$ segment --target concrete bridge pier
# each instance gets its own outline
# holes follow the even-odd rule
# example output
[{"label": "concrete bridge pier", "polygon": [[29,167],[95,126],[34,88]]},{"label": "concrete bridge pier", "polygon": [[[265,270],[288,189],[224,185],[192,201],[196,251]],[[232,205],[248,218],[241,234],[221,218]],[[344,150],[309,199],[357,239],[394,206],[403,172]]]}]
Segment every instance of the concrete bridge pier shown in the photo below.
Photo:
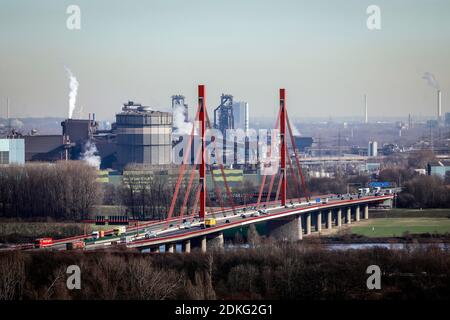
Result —
[{"label": "concrete bridge pier", "polygon": [[289,216],[267,221],[267,228],[269,236],[279,240],[296,241],[302,239],[302,222],[301,216]]},{"label": "concrete bridge pier", "polygon": [[206,236],[202,236],[200,239],[200,249],[202,253],[206,253],[207,249],[207,240]]},{"label": "concrete bridge pier", "polygon": [[342,225],[342,211],[340,207],[337,211],[337,225],[339,229]]},{"label": "concrete bridge pier", "polygon": [[330,230],[331,228],[332,230],[332,210],[329,210],[327,213],[327,219],[326,228]]},{"label": "concrete bridge pier", "polygon": [[298,224],[299,236],[299,240],[302,240],[303,238],[303,227],[302,216],[298,216],[297,218],[298,220]]},{"label": "concrete bridge pier", "polygon": [[351,224],[351,207],[348,207],[347,209],[346,224]]},{"label": "concrete bridge pier", "polygon": [[364,204],[364,219],[367,219],[365,220],[369,219],[369,207],[367,203],[365,206]]},{"label": "concrete bridge pier", "polygon": [[173,243],[168,243],[170,244],[166,244],[165,249],[166,252],[169,253],[174,253],[175,244]]},{"label": "concrete bridge pier", "polygon": [[312,214],[308,212],[307,214],[306,212],[306,235],[310,235],[311,233],[311,216]]},{"label": "concrete bridge pier", "polygon": [[317,214],[317,220],[316,231],[320,233],[322,229],[322,216],[321,211],[318,211]]},{"label": "concrete bridge pier", "polygon": [[221,232],[219,233],[214,235],[208,242],[208,247],[210,248],[219,249],[223,249],[224,245],[224,237],[223,232]]},{"label": "concrete bridge pier", "polygon": [[185,253],[190,253],[191,249],[191,244],[190,240],[185,240],[182,245],[182,251]]},{"label": "concrete bridge pier", "polygon": [[360,207],[359,205],[355,207],[355,221],[358,222],[360,221]]}]

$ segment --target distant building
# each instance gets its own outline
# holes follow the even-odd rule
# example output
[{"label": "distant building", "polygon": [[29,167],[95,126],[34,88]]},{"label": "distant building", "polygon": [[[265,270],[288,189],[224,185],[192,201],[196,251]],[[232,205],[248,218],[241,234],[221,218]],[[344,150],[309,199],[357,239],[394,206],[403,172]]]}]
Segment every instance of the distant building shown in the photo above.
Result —
[{"label": "distant building", "polygon": [[371,157],[377,157],[378,153],[378,149],[377,142],[375,141],[369,141],[368,148],[368,156]]},{"label": "distant building", "polygon": [[427,120],[426,124],[428,128],[437,128],[439,126],[439,122],[436,120]]},{"label": "distant building", "polygon": [[444,160],[440,161],[435,161],[427,164],[427,171],[428,175],[435,175],[439,176],[443,178],[446,176],[447,172],[450,172],[450,161],[447,161]]},{"label": "distant building", "polygon": [[24,136],[25,146],[25,161],[47,161],[51,162],[65,159],[67,155],[69,159],[69,149],[65,149],[64,139],[64,135],[30,135]]},{"label": "distant building", "polygon": [[311,147],[314,142],[313,138],[311,137],[306,137],[294,136],[295,143],[298,151],[303,152],[305,152],[307,148],[311,148]]},{"label": "distant building", "polygon": [[116,122],[115,126],[117,150],[117,164],[118,168],[122,169],[128,164],[134,163],[141,164],[151,164],[162,165],[171,163],[172,145],[172,128],[173,122],[172,113],[156,111],[148,107],[130,101],[124,105],[121,113],[116,114]]},{"label": "distant building", "polygon": [[223,136],[226,137],[226,130],[235,128],[234,122],[233,105],[233,96],[231,95],[221,94],[221,102],[219,106],[214,110],[214,127],[222,132]]},{"label": "distant building", "polygon": [[450,127],[450,112],[446,112],[448,113],[445,113],[445,125]]},{"label": "distant building", "polygon": [[233,102],[234,129],[241,129],[247,131],[249,130],[249,106],[247,102],[246,102],[240,101],[242,102]]},{"label": "distant building", "polygon": [[0,139],[0,165],[19,164],[25,164],[25,152],[24,139]]}]

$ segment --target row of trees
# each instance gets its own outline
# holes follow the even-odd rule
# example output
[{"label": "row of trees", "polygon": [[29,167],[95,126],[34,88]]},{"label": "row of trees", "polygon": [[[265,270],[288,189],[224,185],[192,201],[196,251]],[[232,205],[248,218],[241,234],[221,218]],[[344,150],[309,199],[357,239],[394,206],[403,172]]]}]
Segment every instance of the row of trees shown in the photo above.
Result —
[{"label": "row of trees", "polygon": [[76,161],[72,162],[59,162],[55,164],[27,164],[23,166],[0,166],[0,217],[33,218],[49,217],[57,219],[64,219],[73,220],[86,218],[90,207],[96,202],[99,196],[99,187],[96,181],[97,175],[95,169],[84,163]]},{"label": "row of trees", "polygon": [[[236,249],[224,251],[210,251],[206,255],[197,251],[188,255],[177,254],[140,255],[133,252],[98,252],[94,255],[74,252],[70,255],[56,252],[23,253],[11,252],[0,252],[0,299],[214,299],[401,299],[449,299],[450,256],[445,251],[432,247],[414,250],[391,250],[383,248],[337,251],[322,248],[320,244],[300,246],[296,243],[276,243],[267,241],[247,249]],[[366,270],[369,265],[378,265],[383,272],[381,290],[367,290],[366,283],[368,276]],[[66,286],[66,270],[69,265],[78,265],[81,269],[81,290],[68,290]]]},{"label": "row of trees", "polygon": [[402,192],[399,195],[397,204],[399,207],[412,208],[450,208],[450,185],[446,184],[444,179],[436,176],[416,176],[404,184]]}]

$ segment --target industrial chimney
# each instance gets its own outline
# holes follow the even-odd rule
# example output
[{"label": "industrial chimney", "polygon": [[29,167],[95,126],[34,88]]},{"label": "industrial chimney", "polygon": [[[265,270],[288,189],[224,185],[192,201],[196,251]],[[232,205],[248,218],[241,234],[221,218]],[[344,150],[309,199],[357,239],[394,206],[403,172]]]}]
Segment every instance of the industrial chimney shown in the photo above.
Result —
[{"label": "industrial chimney", "polygon": [[368,107],[367,100],[367,96],[365,93],[364,97],[365,113],[365,118],[364,123],[366,123],[367,125],[368,121]]},{"label": "industrial chimney", "polygon": [[441,90],[437,90],[437,119],[439,123],[442,119],[442,103],[441,105],[442,99],[441,94]]}]

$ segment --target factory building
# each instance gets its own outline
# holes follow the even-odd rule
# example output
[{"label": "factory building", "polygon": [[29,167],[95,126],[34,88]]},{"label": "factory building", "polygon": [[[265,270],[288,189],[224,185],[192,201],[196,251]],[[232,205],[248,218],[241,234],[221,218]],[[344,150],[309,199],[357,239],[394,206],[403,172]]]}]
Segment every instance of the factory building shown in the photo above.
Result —
[{"label": "factory building", "polygon": [[377,142],[375,141],[369,141],[368,148],[368,156],[371,157],[377,157],[378,155],[378,151]]},{"label": "factory building", "polygon": [[430,175],[434,175],[442,177],[440,178],[445,178],[448,172],[450,172],[450,161],[440,160],[442,161],[434,161],[430,163],[427,164],[427,174]]},{"label": "factory building", "polygon": [[450,127],[450,112],[446,112],[448,113],[445,113],[445,125],[448,127]]},{"label": "factory building", "polygon": [[117,168],[123,168],[129,163],[162,165],[171,163],[172,145],[171,137],[173,120],[171,113],[165,112],[155,111],[148,107],[130,101],[122,107],[122,112],[116,115],[116,122],[115,127],[117,151]]},{"label": "factory building", "polygon": [[25,152],[24,139],[0,139],[0,165],[19,164],[25,164]]},{"label": "factory building", "polygon": [[28,135],[23,137],[25,142],[25,161],[48,161],[52,162],[60,160],[64,160],[69,154],[65,144],[63,135]]},{"label": "factory building", "polygon": [[247,102],[246,102],[240,101],[242,102],[234,102],[233,105],[234,129],[241,129],[245,131],[249,131],[249,106]]},{"label": "factory building", "polygon": [[295,143],[298,151],[300,152],[304,152],[308,149],[311,148],[314,141],[312,137],[308,137],[294,136]]},{"label": "factory building", "polygon": [[231,95],[221,94],[221,100],[220,105],[214,109],[214,128],[219,129],[222,133],[225,138],[226,135],[226,130],[235,128],[234,120],[233,107],[233,96]]}]

